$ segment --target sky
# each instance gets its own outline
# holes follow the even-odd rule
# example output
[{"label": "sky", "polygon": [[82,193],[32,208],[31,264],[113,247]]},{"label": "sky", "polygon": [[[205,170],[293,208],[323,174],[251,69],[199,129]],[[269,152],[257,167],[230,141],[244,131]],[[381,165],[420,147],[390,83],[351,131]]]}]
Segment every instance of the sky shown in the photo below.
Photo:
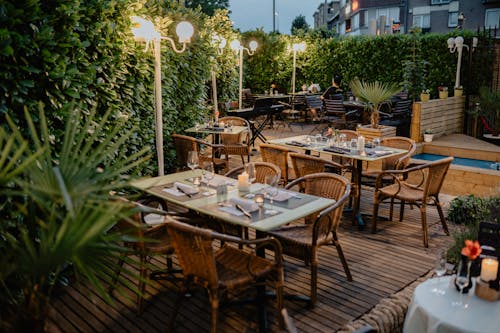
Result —
[{"label": "sky", "polygon": [[[243,31],[254,30],[262,27],[265,32],[271,32],[273,28],[273,0],[229,0],[229,8],[231,12],[230,17],[234,23],[234,27]],[[314,24],[313,15],[323,0],[275,0],[276,12],[277,12],[276,23],[276,30],[284,34],[290,34],[292,22],[298,15],[303,15],[311,28]]]}]

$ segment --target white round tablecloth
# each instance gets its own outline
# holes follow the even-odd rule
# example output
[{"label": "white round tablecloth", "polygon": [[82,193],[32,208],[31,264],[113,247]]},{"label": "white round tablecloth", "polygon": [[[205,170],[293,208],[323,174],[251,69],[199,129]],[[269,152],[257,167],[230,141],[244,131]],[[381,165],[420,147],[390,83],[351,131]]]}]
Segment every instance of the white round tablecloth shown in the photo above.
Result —
[{"label": "white round tablecloth", "polygon": [[[447,276],[440,279],[438,284],[436,279],[430,279],[417,286],[414,292],[413,298],[406,315],[403,331],[405,333],[453,333],[460,332],[489,333],[496,333],[500,332],[500,301],[490,302],[477,297],[472,288],[468,294],[463,294],[463,303],[468,304],[468,308],[452,306],[452,302],[459,300],[459,293],[451,283],[453,276]],[[445,291],[443,296],[432,291],[436,286],[440,289]]]}]

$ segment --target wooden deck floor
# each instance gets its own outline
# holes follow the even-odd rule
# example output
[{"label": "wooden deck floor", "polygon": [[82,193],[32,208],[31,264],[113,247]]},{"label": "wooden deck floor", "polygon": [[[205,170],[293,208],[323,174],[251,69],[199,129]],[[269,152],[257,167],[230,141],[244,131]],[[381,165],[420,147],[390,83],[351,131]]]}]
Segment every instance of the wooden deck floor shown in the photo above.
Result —
[{"label": "wooden deck floor", "polygon": [[[320,251],[318,302],[314,309],[309,309],[301,302],[286,300],[284,304],[300,332],[334,332],[350,321],[360,317],[383,299],[397,292],[429,272],[433,268],[434,252],[452,239],[443,233],[435,207],[428,207],[428,221],[430,225],[430,245],[428,249],[423,248],[419,209],[406,209],[404,222],[379,222],[379,233],[371,234],[368,227],[361,231],[351,224],[350,215],[345,215],[340,230],[340,240],[353,277],[352,283],[347,281],[335,247],[323,247]],[[144,314],[140,316],[135,315],[135,300],[130,292],[124,295],[116,294],[114,304],[107,304],[91,290],[82,285],[70,285],[54,304],[49,325],[52,332],[165,332],[173,307],[177,288],[175,284],[168,281],[160,281],[148,286]],[[197,292],[183,302],[176,323],[176,332],[208,332],[210,320],[210,307],[205,293]],[[258,332],[255,306],[251,304],[238,307],[222,307],[219,316],[219,332]],[[308,295],[310,271],[303,263],[285,256],[285,292]],[[277,316],[273,302],[268,302],[268,320],[271,332],[279,332]],[[362,196],[362,212],[371,212],[372,194],[371,190],[364,190]],[[389,206],[381,205],[380,216],[387,216]],[[154,260],[155,266],[164,267],[163,261]]]}]

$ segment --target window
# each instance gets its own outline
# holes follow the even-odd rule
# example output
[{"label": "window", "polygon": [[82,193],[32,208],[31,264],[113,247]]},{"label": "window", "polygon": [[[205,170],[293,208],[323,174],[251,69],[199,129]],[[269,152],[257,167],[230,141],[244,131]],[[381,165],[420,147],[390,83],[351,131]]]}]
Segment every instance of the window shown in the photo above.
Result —
[{"label": "window", "polygon": [[345,22],[345,31],[346,33],[351,32],[351,19],[347,19]]},{"label": "window", "polygon": [[352,17],[352,29],[357,30],[355,29],[359,29],[360,25],[360,16],[361,15],[357,14]]},{"label": "window", "polygon": [[451,0],[431,0],[431,5],[435,5],[446,4],[450,3]]},{"label": "window", "polygon": [[413,18],[413,26],[415,27],[426,28],[430,28],[430,15],[428,14],[424,14],[426,15],[414,15]]},{"label": "window", "polygon": [[376,10],[376,16],[378,20],[381,16],[386,16],[386,26],[390,26],[391,25],[393,21],[399,22],[400,20],[400,9],[397,7],[393,7],[389,8],[381,8]]},{"label": "window", "polygon": [[500,9],[496,8],[498,9],[490,9],[486,10],[485,15],[485,27],[489,28],[500,27]]},{"label": "window", "polygon": [[458,12],[449,12],[448,17],[448,27],[457,27],[458,25]]}]

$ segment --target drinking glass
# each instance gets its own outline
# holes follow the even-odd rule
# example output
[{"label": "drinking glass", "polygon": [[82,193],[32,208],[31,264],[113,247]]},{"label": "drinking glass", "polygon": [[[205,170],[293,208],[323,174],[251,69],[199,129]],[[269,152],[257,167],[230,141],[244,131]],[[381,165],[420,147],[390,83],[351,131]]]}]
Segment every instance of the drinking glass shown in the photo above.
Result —
[{"label": "drinking glass", "polygon": [[431,291],[436,294],[440,295],[444,295],[445,294],[445,290],[441,289],[439,286],[441,281],[441,277],[446,273],[446,251],[440,251],[437,253],[436,260],[434,270],[436,277],[437,275],[436,281],[436,285]]},{"label": "drinking glass", "polygon": [[353,140],[352,138],[350,142],[350,146],[349,148],[351,149],[351,153],[352,151],[357,152],[358,150],[357,143],[357,139],[353,138]]},{"label": "drinking glass", "polygon": [[[272,175],[267,175],[265,178],[265,184],[267,185],[265,189],[265,193],[266,197],[270,199],[270,205],[273,205],[273,199],[278,193],[278,189],[277,185],[278,181],[277,177]],[[273,209],[269,209],[267,212],[270,214],[275,214],[278,212],[277,211]]]},{"label": "drinking glass", "polygon": [[373,148],[379,148],[380,146],[380,138],[375,138],[372,140],[373,146]]},{"label": "drinking glass", "polygon": [[339,135],[339,143],[340,147],[346,147],[347,139],[347,138],[346,134],[343,134],[343,133]]},{"label": "drinking glass", "polygon": [[209,162],[205,162],[203,165],[203,169],[202,174],[203,172],[203,178],[206,180],[208,188],[210,186],[210,182],[215,176],[214,168],[213,163]]},{"label": "drinking glass", "polygon": [[464,269],[462,265],[469,265],[469,262],[464,263],[464,261],[460,261],[460,263],[458,267],[457,274],[455,282],[459,288],[460,292],[459,299],[460,300],[452,302],[452,306],[458,307],[462,307],[466,309],[469,305],[463,303],[463,289],[468,286],[469,282],[469,278],[470,272],[468,267]]},{"label": "drinking glass", "polygon": [[316,133],[315,140],[316,145],[320,145],[322,142],[322,135],[318,133],[317,135]]},{"label": "drinking glass", "polygon": [[256,175],[255,164],[253,163],[248,163],[245,167],[246,172],[248,175],[248,181],[251,185],[256,179]]},{"label": "drinking glass", "polygon": [[196,151],[189,151],[188,154],[187,161],[187,165],[194,173],[194,169],[198,167],[199,160],[198,157],[198,152]]}]

